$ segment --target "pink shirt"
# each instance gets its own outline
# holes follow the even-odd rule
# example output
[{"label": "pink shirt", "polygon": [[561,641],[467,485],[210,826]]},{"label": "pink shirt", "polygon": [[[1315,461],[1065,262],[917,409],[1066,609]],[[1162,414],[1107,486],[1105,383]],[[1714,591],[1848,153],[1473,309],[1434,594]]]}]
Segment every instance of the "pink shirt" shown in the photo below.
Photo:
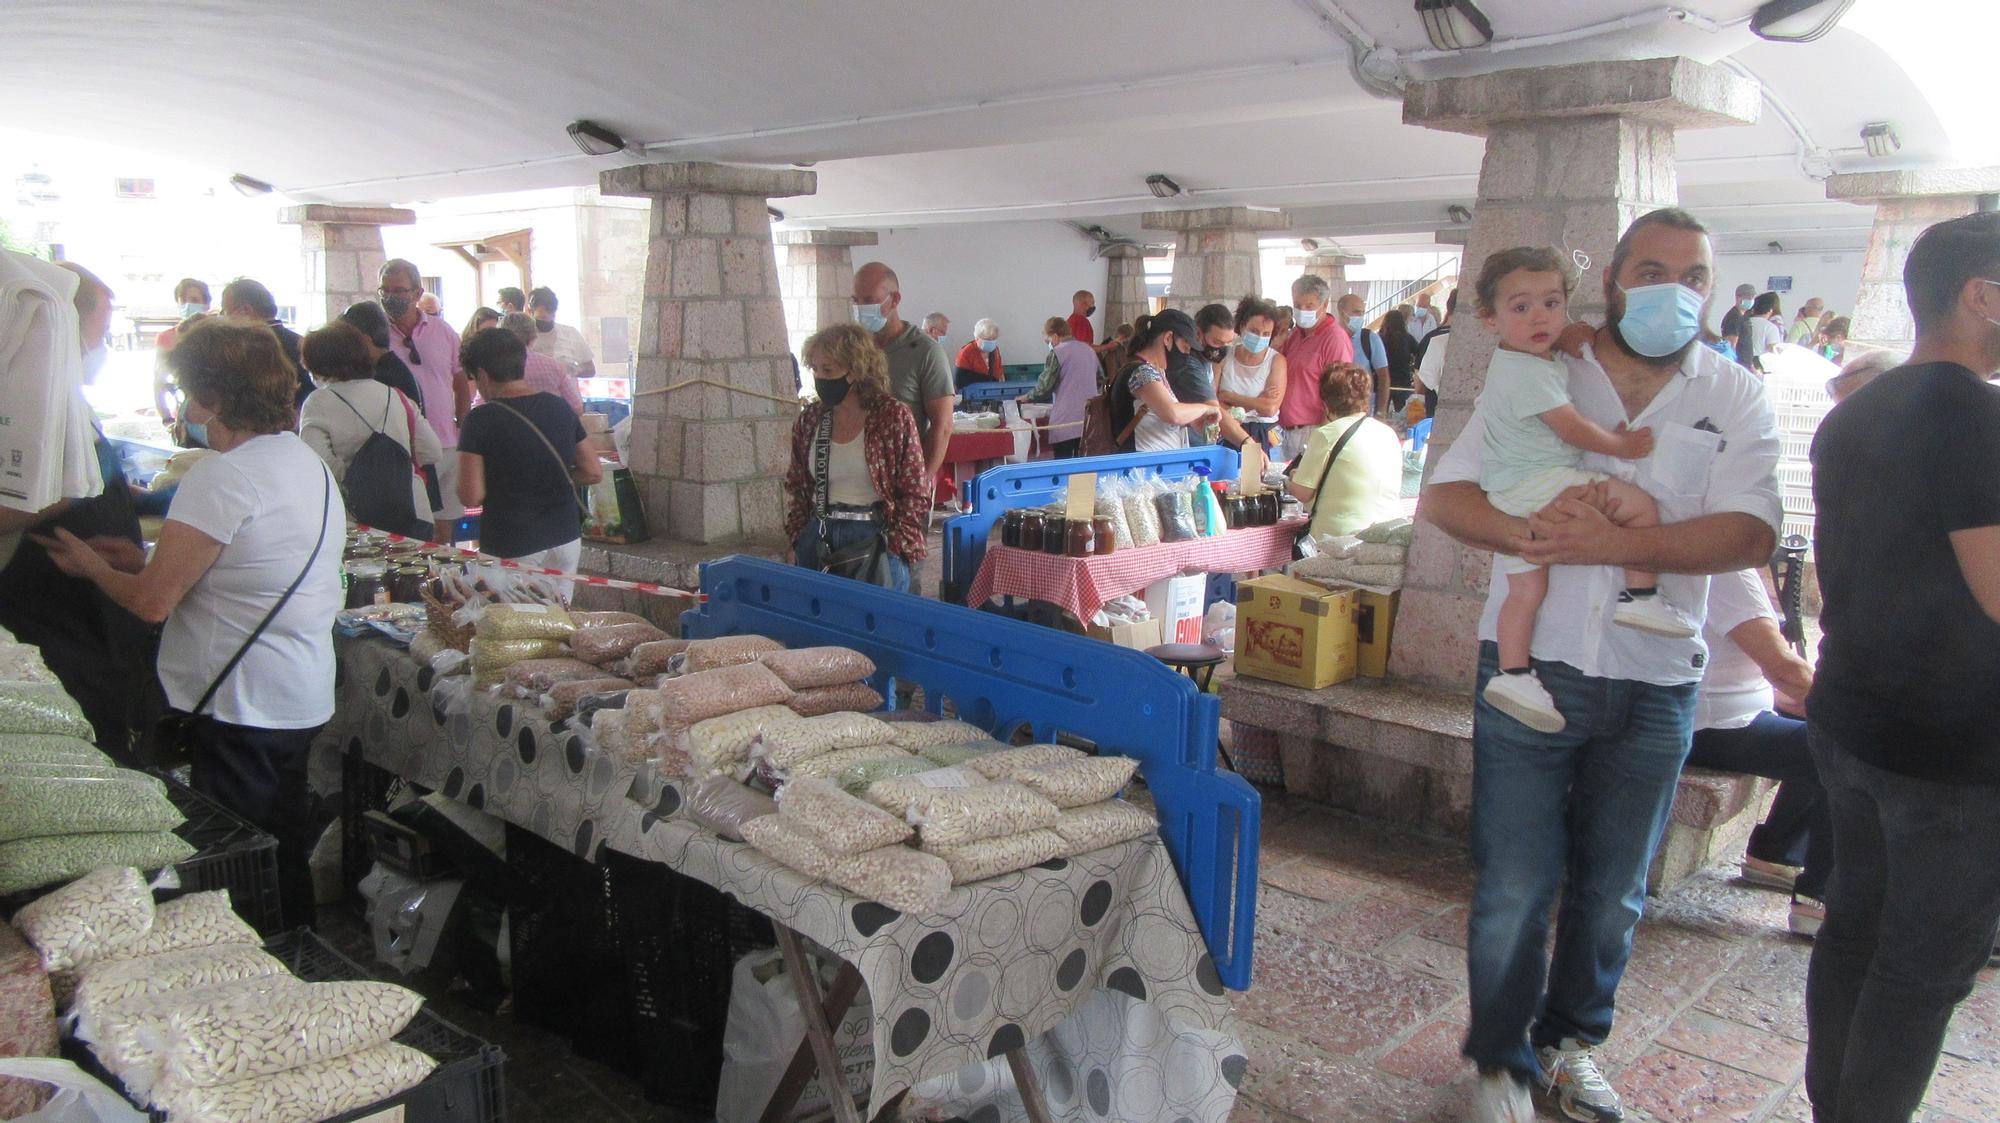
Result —
[{"label": "pink shirt", "polygon": [[458,443],[454,382],[460,371],[458,333],[437,316],[424,313],[411,334],[405,335],[398,325],[391,323],[391,350],[407,364],[422,390],[425,405],[424,414],[444,449],[455,449]]},{"label": "pink shirt", "polygon": [[1313,331],[1295,330],[1280,351],[1287,359],[1288,381],[1279,412],[1279,425],[1284,428],[1318,427],[1327,421],[1320,393],[1320,376],[1331,363],[1353,361],[1353,344],[1342,326],[1334,322],[1330,312],[1323,312]]},{"label": "pink shirt", "polygon": [[576,414],[582,414],[582,401],[577,380],[561,361],[541,352],[529,351],[526,356],[523,381],[538,391],[550,393],[562,398]]}]

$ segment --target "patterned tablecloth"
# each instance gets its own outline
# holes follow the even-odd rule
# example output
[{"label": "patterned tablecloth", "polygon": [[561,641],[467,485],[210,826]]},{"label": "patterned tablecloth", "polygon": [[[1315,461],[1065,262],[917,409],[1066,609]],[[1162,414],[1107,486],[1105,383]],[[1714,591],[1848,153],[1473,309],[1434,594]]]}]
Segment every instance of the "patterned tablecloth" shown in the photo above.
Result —
[{"label": "patterned tablecloth", "polygon": [[936,916],[905,915],[802,876],[746,845],[725,841],[682,817],[682,786],[596,750],[584,734],[549,724],[536,708],[472,693],[466,678],[440,678],[382,639],[338,640],[337,716],[316,747],[312,781],[322,793],[339,790],[339,754],[356,748],[373,764],[522,827],[590,859],[605,845],[714,885],[819,944],[860,970],[871,999],[876,1064],[870,1115],[903,1088],[959,1116],[995,1104],[1002,1120],[1026,1118],[1000,1054],[1025,1042],[1055,1118],[1092,1123],[1108,1118],[1143,1123],[1227,1120],[1246,1061],[1228,1003],[1167,852],[1154,837],[954,890]]},{"label": "patterned tablecloth", "polygon": [[1266,526],[1235,529],[1218,536],[1121,550],[1101,556],[1072,558],[1000,545],[989,546],[965,601],[976,608],[995,595],[1027,597],[1055,604],[1080,621],[1087,622],[1105,602],[1142,589],[1158,580],[1184,573],[1240,573],[1281,567],[1291,560],[1292,545],[1303,519]]}]

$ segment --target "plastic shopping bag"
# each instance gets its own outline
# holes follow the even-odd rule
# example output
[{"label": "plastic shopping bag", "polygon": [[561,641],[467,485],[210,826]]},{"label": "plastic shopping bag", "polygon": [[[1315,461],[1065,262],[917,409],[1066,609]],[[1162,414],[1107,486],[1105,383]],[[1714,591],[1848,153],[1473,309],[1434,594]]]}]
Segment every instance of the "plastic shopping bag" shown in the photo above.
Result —
[{"label": "plastic shopping bag", "polygon": [[18,1117],[18,1123],[148,1123],[148,1116],[132,1107],[123,1097],[67,1060],[32,1057],[0,1059],[0,1076],[20,1078],[52,1085],[58,1090],[41,1110]]},{"label": "plastic shopping bag", "polygon": [[[729,1012],[723,1044],[724,1056],[715,1112],[717,1123],[756,1123],[804,1039],[804,1021],[780,952],[768,948],[745,955],[734,967]],[[873,1065],[870,1009],[864,988],[833,1034],[849,1091],[857,1097],[868,1095],[872,1083]],[[794,1118],[808,1118],[829,1108],[822,1080],[816,1078],[807,1085],[794,1111]],[[830,987],[837,964],[818,964],[822,994]]]}]

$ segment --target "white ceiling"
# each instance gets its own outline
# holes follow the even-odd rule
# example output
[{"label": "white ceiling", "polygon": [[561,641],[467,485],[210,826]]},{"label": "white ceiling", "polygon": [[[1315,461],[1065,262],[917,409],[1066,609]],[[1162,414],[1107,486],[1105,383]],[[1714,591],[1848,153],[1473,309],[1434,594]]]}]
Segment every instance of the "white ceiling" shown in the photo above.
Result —
[{"label": "white ceiling", "polygon": [[[1481,142],[1401,125],[1399,103],[1360,79],[1353,60],[1371,47],[1370,73],[1419,78],[1483,69],[1678,53],[1743,67],[1766,83],[1773,100],[1756,126],[1680,134],[1682,198],[1747,247],[1779,236],[1789,248],[1856,248],[1866,239],[1866,211],[1826,201],[1813,173],[1873,166],[1857,148],[1863,122],[1891,119],[1906,143],[1898,164],[1947,162],[1952,148],[1929,101],[1894,59],[1851,30],[1803,47],[1759,42],[1743,26],[1753,0],[1481,0],[1505,49],[1433,58],[1409,0],[1152,0],[1145,2],[874,0],[865,5],[766,0],[402,0],[182,0],[11,0],[0,7],[0,100],[33,109],[12,126],[146,147],[271,182],[296,200],[389,204],[594,181],[597,172],[631,157],[582,158],[563,133],[567,121],[589,117],[648,147],[647,158],[815,164],[818,195],[774,202],[794,224],[877,227],[1028,218],[1071,219],[1136,235],[1149,171],[1166,172],[1190,190],[1176,205],[1280,205],[1293,212],[1297,233],[1415,245],[1446,225],[1445,206],[1473,201]],[[1972,34],[2000,31],[2000,16],[1949,0],[1866,0]],[[1539,47],[1521,41],[1593,28],[1599,33]]]}]

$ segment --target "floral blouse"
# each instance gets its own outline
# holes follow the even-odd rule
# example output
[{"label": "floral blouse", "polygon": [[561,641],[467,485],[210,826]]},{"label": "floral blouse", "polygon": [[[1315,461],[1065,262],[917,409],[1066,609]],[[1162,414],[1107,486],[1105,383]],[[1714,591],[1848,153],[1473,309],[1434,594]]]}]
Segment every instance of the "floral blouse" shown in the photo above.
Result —
[{"label": "floral blouse", "polygon": [[[935,491],[911,409],[895,398],[883,397],[864,415],[863,446],[871,485],[886,506],[885,528],[890,552],[911,564],[927,556],[926,526]],[[826,406],[814,401],[803,409],[793,425],[791,463],[786,477],[787,511],[784,529],[787,542],[796,542],[805,529],[815,508],[815,481],[813,475],[813,446]]]}]

